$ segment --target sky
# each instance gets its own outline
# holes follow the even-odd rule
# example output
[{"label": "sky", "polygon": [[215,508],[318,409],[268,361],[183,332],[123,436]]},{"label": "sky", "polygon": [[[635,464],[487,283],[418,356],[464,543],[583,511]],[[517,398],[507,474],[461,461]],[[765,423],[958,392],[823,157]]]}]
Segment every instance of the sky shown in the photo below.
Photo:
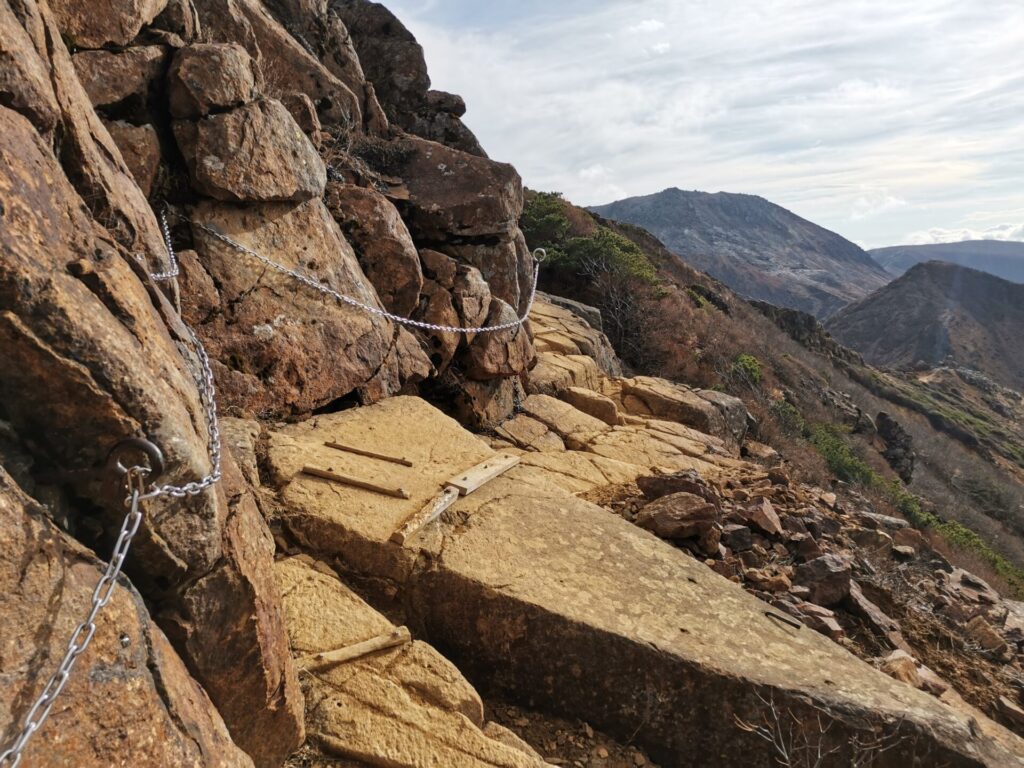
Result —
[{"label": "sky", "polygon": [[383,0],[423,44],[434,88],[464,95],[469,109],[464,119],[493,158],[513,163],[531,189],[561,192],[576,204],[593,205],[673,187],[759,194],[866,247],[976,239],[1024,239],[1024,2],[1020,0],[435,0]]}]

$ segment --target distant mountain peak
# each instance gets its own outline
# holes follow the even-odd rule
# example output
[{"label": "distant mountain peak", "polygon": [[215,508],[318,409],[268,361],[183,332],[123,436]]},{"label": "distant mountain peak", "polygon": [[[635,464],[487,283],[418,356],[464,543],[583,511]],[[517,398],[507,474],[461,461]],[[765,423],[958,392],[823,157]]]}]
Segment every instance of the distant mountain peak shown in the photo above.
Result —
[{"label": "distant mountain peak", "polygon": [[837,340],[863,354],[870,363],[897,368],[911,368],[920,364],[936,366],[951,360],[962,366],[984,372],[1000,383],[1018,390],[1024,389],[1024,360],[1020,355],[1020,337],[1024,329],[1024,285],[1011,282],[981,271],[955,264],[934,260],[917,263],[891,284],[842,310],[829,320],[827,328]]},{"label": "distant mountain peak", "polygon": [[892,277],[860,247],[762,197],[745,193],[688,191],[671,186],[659,193],[625,199],[590,209],[604,217],[642,226],[657,236],[676,256],[717,278],[745,296],[808,312],[822,319],[886,284]]}]

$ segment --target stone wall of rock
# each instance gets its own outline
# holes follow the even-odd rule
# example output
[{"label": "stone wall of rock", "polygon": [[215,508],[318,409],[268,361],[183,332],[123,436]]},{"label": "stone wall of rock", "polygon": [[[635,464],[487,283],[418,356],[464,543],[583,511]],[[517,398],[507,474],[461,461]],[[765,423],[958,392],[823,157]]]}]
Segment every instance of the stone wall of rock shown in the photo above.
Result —
[{"label": "stone wall of rock", "polygon": [[[107,553],[119,524],[121,492],[101,471],[110,447],[129,437],[145,437],[164,449],[168,467],[161,481],[180,485],[211,472],[210,434],[196,380],[201,368],[186,322],[210,351],[221,413],[293,418],[346,402],[373,402],[433,379],[465,391],[467,420],[503,420],[512,410],[518,376],[534,362],[526,332],[467,337],[419,333],[335,300],[272,269],[218,234],[372,307],[456,326],[506,321],[525,305],[532,263],[516,224],[522,205],[522,184],[512,168],[489,160],[455,116],[461,102],[423,93],[408,113],[381,106],[343,19],[356,5],[297,0],[148,0],[97,5],[79,0],[1,0],[0,5],[0,397],[0,460],[80,541]],[[302,699],[288,649],[277,586],[269,576],[275,546],[246,482],[226,451],[222,484],[193,498],[155,500],[150,507],[126,569],[170,642],[157,649],[185,680],[190,673],[206,690],[190,704],[221,730],[223,764],[244,764],[231,739],[261,765],[276,765],[303,740]],[[155,210],[166,210],[181,269],[177,281],[159,283],[149,276],[174,269]],[[8,714],[23,715],[35,679],[26,679]],[[156,634],[139,602],[142,631]],[[54,644],[66,626],[53,626]]]}]

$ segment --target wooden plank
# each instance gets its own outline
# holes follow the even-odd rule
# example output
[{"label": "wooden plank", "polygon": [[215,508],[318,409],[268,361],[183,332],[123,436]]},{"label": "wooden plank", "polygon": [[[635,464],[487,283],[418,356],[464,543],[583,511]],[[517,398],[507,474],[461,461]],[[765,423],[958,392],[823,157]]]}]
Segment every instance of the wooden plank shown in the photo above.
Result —
[{"label": "wooden plank", "polygon": [[401,488],[388,487],[335,472],[331,470],[325,470],[308,466],[302,468],[302,473],[329,480],[354,487],[401,499],[410,499],[412,494]]},{"label": "wooden plank", "polygon": [[413,462],[403,457],[392,456],[332,441],[326,441],[324,445],[333,449],[380,460],[401,465],[408,467],[413,467]]},{"label": "wooden plank", "polygon": [[425,506],[408,518],[400,528],[391,535],[390,541],[397,544],[402,545],[414,535],[438,517],[458,499],[460,494],[459,489],[449,485],[439,494],[431,499]]},{"label": "wooden plank", "polygon": [[471,468],[461,475],[448,481],[447,485],[456,487],[462,496],[468,495],[486,483],[517,465],[520,461],[520,457],[506,454],[499,454]]},{"label": "wooden plank", "polygon": [[308,671],[317,671],[362,658],[370,654],[403,645],[411,641],[411,634],[407,627],[401,626],[390,632],[353,645],[340,649],[312,654],[295,659],[297,666]]}]

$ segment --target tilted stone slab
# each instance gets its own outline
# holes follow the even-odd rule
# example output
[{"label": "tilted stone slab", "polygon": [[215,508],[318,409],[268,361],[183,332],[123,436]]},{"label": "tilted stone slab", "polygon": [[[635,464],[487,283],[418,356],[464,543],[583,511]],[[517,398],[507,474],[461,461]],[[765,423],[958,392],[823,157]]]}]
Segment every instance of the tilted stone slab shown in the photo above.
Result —
[{"label": "tilted stone slab", "polygon": [[[454,666],[426,643],[415,641],[327,668],[316,669],[306,676],[308,731],[324,751],[371,765],[392,768],[416,768],[433,765],[455,768],[537,768],[545,764],[534,756],[484,735],[484,707],[477,693]],[[348,647],[394,630],[394,625],[378,613],[331,574],[317,569],[307,558],[297,557],[278,562],[274,571],[285,597],[287,624],[294,652],[301,656]]]},{"label": "tilted stone slab", "polygon": [[[889,678],[820,635],[773,617],[771,608],[676,549],[601,508],[577,499],[527,466],[519,466],[456,503],[415,546],[398,547],[386,541],[394,525],[419,508],[454,468],[467,469],[491,452],[483,443],[419,400],[400,398],[270,434],[269,465],[282,486],[283,520],[300,540],[354,573],[388,581],[411,609],[409,620],[449,653],[474,680],[636,741],[665,763],[674,765],[773,766],[771,751],[755,736],[737,727],[735,717],[754,723],[766,714],[766,700],[813,724],[819,715],[836,721],[828,732],[842,750],[868,727],[898,729],[897,741],[876,765],[905,765],[913,757],[953,766],[1024,766],[1024,743],[1004,733],[1004,743],[976,734],[968,719],[924,693]],[[410,500],[391,499],[294,475],[293,469],[326,435],[340,432],[350,440],[405,446],[416,466],[401,482],[412,491]]]}]

